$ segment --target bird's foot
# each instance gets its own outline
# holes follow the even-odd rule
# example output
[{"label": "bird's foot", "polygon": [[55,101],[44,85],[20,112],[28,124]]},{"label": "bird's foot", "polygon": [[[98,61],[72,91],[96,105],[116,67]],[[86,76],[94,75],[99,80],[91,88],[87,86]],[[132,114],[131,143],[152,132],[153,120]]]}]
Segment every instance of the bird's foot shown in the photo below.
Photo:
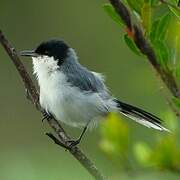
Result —
[{"label": "bird's foot", "polygon": [[42,123],[45,119],[48,120],[48,121],[53,118],[53,116],[45,111],[43,113]]},{"label": "bird's foot", "polygon": [[69,149],[70,148],[71,149],[76,146],[81,142],[81,140],[87,129],[88,123],[84,128],[81,134],[77,140],[69,140],[67,141]]}]

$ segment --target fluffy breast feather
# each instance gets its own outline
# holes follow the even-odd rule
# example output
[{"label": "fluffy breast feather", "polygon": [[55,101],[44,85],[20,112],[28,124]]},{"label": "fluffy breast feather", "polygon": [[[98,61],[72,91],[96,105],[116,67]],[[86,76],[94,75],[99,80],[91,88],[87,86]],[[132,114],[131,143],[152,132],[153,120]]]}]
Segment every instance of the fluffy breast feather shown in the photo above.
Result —
[{"label": "fluffy breast feather", "polygon": [[72,126],[77,126],[77,127],[86,125],[88,121],[91,121],[91,119],[93,123],[95,119],[107,115],[109,107],[107,106],[107,102],[101,98],[101,94],[84,91],[84,92],[77,87],[72,86],[67,80],[66,76],[62,73],[57,71],[58,75],[56,73],[50,76],[47,83],[43,85],[41,83],[40,92],[40,103],[43,108],[48,112],[55,116],[57,120],[59,120],[63,122]]}]

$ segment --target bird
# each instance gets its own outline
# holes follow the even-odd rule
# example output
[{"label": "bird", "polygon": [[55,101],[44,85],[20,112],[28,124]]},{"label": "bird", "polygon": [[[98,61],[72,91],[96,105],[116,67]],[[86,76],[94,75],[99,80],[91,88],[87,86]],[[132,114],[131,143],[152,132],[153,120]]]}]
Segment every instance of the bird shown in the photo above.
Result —
[{"label": "bird", "polygon": [[40,90],[40,97],[39,99],[41,107],[44,112],[44,118],[48,119],[53,117],[58,121],[73,127],[79,127],[84,129],[77,140],[72,140],[70,145],[75,146],[79,144],[86,130],[96,126],[100,120],[107,116],[112,112],[118,112],[144,126],[162,131],[170,131],[162,125],[162,120],[156,116],[135,106],[123,102],[112,96],[110,91],[105,84],[105,79],[103,75],[97,72],[91,71],[84,66],[80,64],[79,59],[74,49],[69,46],[64,40],[53,39],[41,42],[34,50],[25,50],[20,52],[21,56],[31,57],[33,65],[33,72],[37,79]]}]

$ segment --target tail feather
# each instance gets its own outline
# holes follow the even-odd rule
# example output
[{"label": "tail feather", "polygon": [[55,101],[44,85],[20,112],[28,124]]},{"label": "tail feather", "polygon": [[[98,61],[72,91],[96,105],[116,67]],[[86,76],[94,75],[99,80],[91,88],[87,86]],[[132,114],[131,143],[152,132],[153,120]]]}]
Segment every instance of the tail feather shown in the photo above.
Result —
[{"label": "tail feather", "polygon": [[162,126],[162,120],[154,115],[145,111],[141,109],[125,103],[118,100],[115,100],[116,104],[117,102],[117,107],[118,107],[120,112],[124,115],[128,117],[145,126],[149,128],[153,128],[157,130],[164,131],[162,130],[170,132],[168,129]]}]

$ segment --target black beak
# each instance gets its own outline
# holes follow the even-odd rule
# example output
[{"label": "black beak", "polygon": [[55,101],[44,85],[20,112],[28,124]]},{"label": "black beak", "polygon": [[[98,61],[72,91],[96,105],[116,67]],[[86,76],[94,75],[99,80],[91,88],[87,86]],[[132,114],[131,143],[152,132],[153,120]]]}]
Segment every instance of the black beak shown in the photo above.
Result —
[{"label": "black beak", "polygon": [[24,50],[26,51],[22,51],[18,54],[20,54],[20,56],[25,56],[34,57],[38,57],[38,54],[33,50]]}]

